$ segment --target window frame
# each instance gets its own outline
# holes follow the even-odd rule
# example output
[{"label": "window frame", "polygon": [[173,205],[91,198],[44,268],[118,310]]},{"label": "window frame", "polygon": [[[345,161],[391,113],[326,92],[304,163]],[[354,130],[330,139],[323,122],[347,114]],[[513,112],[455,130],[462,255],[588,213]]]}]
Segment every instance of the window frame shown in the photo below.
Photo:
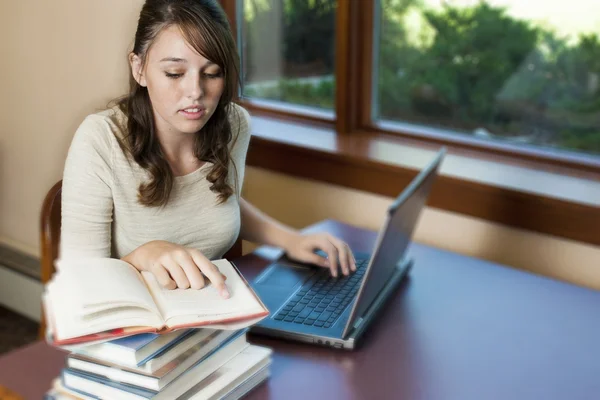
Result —
[{"label": "window frame", "polygon": [[[446,145],[449,154],[485,160],[585,179],[600,181],[600,160],[586,160],[575,157],[485,141],[467,140],[459,135],[455,138],[424,135],[414,131],[390,128],[371,120],[371,112],[374,39],[374,19],[377,0],[338,0],[336,19],[336,66],[335,119],[326,118],[273,108],[243,98],[236,100],[254,115],[288,123],[329,130],[328,140],[336,142],[333,149],[322,145],[322,140],[315,136],[310,144],[303,144],[307,139],[290,132],[283,133],[281,138],[254,132],[247,160],[248,165],[383,195],[395,197],[397,188],[407,184],[418,171],[385,162],[379,154],[370,149],[385,142],[433,150]],[[429,204],[433,207],[510,226],[600,246],[600,240],[595,227],[600,226],[600,208],[589,204],[566,201],[513,189],[508,189],[442,175]],[[229,18],[237,39],[237,21],[242,15],[236,6],[244,0],[220,0]]]},{"label": "window frame", "polygon": [[[254,102],[249,99],[240,99],[241,103],[249,109],[267,115],[285,118],[303,119],[308,122],[331,123],[339,135],[349,135],[359,132],[388,133],[433,144],[478,151],[492,155],[509,156],[517,161],[522,160],[531,161],[596,173],[600,172],[600,157],[578,157],[575,152],[552,152],[539,148],[514,145],[468,137],[448,135],[431,135],[414,130],[391,127],[387,124],[372,120],[373,76],[373,60],[375,45],[374,19],[378,0],[339,0],[336,15],[336,64],[335,68],[336,84],[334,119],[304,113],[278,109]],[[237,39],[241,39],[237,32],[237,22],[241,17],[241,11],[237,6],[244,0],[220,0],[230,20]]]}]

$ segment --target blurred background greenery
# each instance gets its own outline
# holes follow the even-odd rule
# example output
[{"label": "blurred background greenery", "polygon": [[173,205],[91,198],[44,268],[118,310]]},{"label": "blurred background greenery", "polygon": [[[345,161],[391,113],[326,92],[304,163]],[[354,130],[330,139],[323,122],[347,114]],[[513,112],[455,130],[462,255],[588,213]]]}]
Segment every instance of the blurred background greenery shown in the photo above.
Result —
[{"label": "blurred background greenery", "polygon": [[[553,25],[514,15],[509,8],[481,1],[464,4],[460,2],[424,0],[381,0],[375,41],[374,78],[374,119],[403,122],[439,128],[457,133],[539,146],[570,149],[596,154],[600,153],[600,46],[599,29],[591,29],[586,32],[566,33]],[[245,0],[244,47],[244,96],[333,110],[335,86],[335,22],[336,0]],[[248,62],[267,37],[278,33],[280,37],[279,74],[260,75],[267,68],[258,61]],[[270,31],[274,18],[278,18],[278,32]]]}]

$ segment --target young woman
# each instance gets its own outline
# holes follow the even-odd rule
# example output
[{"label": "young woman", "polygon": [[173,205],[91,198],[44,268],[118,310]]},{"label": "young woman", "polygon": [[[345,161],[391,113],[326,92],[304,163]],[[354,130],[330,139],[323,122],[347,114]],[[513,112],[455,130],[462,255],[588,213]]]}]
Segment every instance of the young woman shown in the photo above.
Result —
[{"label": "young woman", "polygon": [[[131,75],[129,93],[118,100],[113,107],[87,117],[78,128],[69,150],[64,170],[62,198],[62,227],[60,257],[88,256],[121,258],[138,269],[152,272],[166,288],[202,288],[205,275],[225,298],[228,293],[221,274],[209,260],[219,258],[231,247],[238,237],[254,242],[281,247],[292,259],[329,268],[335,277],[338,273],[338,263],[344,275],[356,269],[352,254],[347,244],[328,234],[302,234],[266,216],[241,197],[246,154],[250,137],[248,113],[232,101],[238,87],[238,54],[226,16],[216,0],[147,0],[141,10],[133,50],[129,56]],[[327,258],[315,254],[315,250],[326,251]]]}]

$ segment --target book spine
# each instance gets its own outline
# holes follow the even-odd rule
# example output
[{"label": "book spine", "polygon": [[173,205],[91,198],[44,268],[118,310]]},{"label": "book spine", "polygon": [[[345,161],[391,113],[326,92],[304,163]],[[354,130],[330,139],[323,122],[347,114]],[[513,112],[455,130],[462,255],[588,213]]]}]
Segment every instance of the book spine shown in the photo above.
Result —
[{"label": "book spine", "polygon": [[154,352],[144,359],[138,362],[137,365],[138,367],[143,365],[149,361],[155,358],[160,356],[168,351],[189,337],[195,333],[194,329],[190,329],[189,331],[181,335],[174,340],[163,347]]},{"label": "book spine", "polygon": [[[156,389],[152,388],[135,385],[129,382],[124,382],[122,377],[119,381],[106,375],[102,375],[95,373],[66,367],[63,371],[63,375],[68,374],[117,389],[127,393],[131,393],[145,397],[151,398],[158,393],[176,382],[176,380],[172,380],[165,386],[160,389]],[[178,377],[182,376],[195,368],[236,340],[247,333],[247,329],[242,329],[229,337],[208,352],[199,359],[185,369]],[[147,377],[150,383],[150,379],[154,381],[154,385],[160,385],[159,379]]]}]

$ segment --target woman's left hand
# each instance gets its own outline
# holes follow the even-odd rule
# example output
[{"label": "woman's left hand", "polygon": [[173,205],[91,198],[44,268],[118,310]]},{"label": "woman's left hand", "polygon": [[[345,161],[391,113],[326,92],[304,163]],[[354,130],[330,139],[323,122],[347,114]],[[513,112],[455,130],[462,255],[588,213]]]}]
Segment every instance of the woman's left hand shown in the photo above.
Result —
[{"label": "woman's left hand", "polygon": [[[341,266],[341,270],[344,275],[349,275],[351,271],[356,271],[356,263],[352,251],[346,243],[339,239],[327,233],[305,234],[299,233],[292,238],[284,248],[287,256],[298,261],[312,264],[330,269],[332,276],[337,277],[338,273],[338,264]],[[321,250],[327,254],[327,258],[315,253],[316,250]]]}]

